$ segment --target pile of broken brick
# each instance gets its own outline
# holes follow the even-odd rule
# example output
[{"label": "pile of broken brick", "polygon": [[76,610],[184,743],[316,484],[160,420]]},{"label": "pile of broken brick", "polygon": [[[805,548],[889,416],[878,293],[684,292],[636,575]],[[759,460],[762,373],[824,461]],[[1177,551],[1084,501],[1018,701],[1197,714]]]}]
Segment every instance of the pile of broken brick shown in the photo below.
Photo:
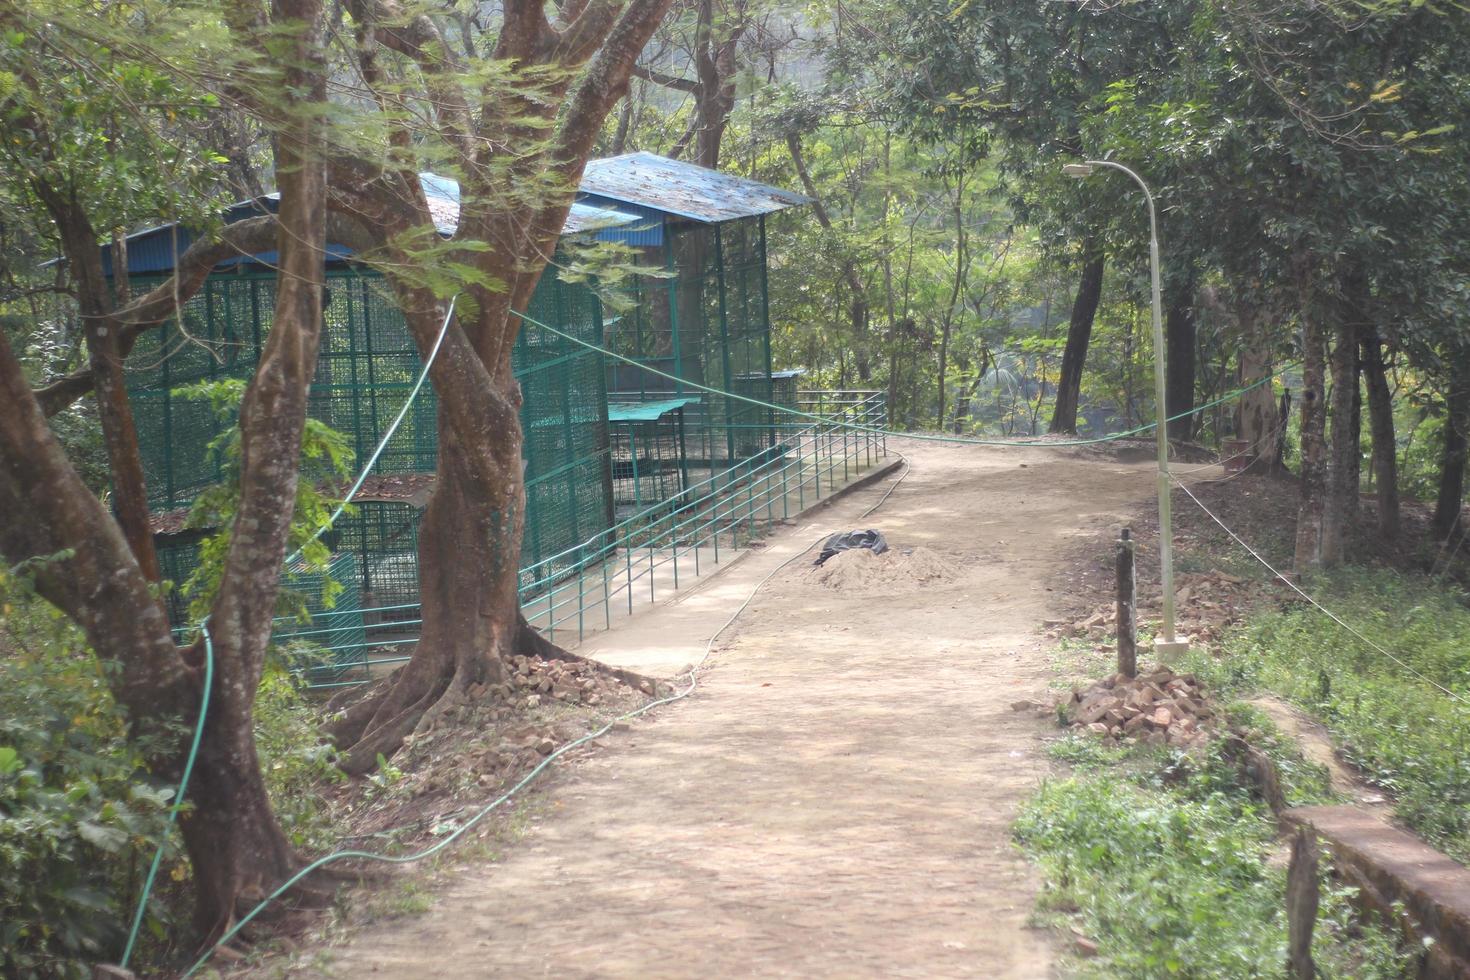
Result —
[{"label": "pile of broken brick", "polygon": [[1205,729],[1218,714],[1193,674],[1176,674],[1170,669],[1161,667],[1148,671],[1140,670],[1136,677],[1128,678],[1121,674],[1111,675],[1086,687],[1076,687],[1062,705],[1062,712],[1068,724],[1125,744],[1143,743],[1188,749],[1204,745],[1209,738]]}]

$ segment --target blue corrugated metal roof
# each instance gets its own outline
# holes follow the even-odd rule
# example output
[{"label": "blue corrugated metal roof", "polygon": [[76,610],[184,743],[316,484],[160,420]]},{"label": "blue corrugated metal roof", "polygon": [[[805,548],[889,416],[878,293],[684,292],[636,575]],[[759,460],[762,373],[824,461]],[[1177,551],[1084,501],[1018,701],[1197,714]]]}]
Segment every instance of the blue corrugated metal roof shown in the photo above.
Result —
[{"label": "blue corrugated metal roof", "polygon": [[[572,206],[563,229],[563,235],[591,233],[597,240],[622,242],[631,246],[662,246],[664,239],[663,223],[671,216],[709,223],[752,217],[811,202],[808,197],[766,184],[644,152],[640,152],[588,162],[577,200]],[[136,275],[169,271],[194,239],[187,229],[177,225],[163,225],[128,236],[130,274]],[[454,179],[426,172],[420,175],[437,231],[451,235],[458,224],[460,187]],[[271,194],[257,200],[238,203],[226,209],[224,219],[228,224],[256,214],[275,212],[279,195]],[[274,252],[231,259],[227,264],[274,261]],[[329,253],[342,259],[352,252],[342,245],[329,245]],[[111,249],[102,248],[104,271],[111,275]]]},{"label": "blue corrugated metal roof", "polygon": [[714,223],[766,214],[812,202],[806,196],[759,182],[645,152],[637,152],[588,162],[580,186],[583,199],[599,198],[618,205],[636,205],[701,222]]},{"label": "blue corrugated metal roof", "polygon": [[[169,224],[143,230],[128,236],[128,264],[130,276],[166,272],[173,269],[177,258],[192,244],[194,237],[184,226]],[[638,215],[580,202],[573,204],[563,227],[563,235],[594,233],[599,239],[621,226],[640,223]],[[458,224],[459,202],[459,185],[453,179],[430,173],[420,174],[432,218],[438,231],[445,236],[452,235]],[[277,212],[279,205],[279,194],[273,193],[255,200],[237,203],[225,209],[223,220],[228,224],[257,215]],[[274,264],[276,257],[275,250],[229,259],[220,265],[236,265],[246,263]],[[344,259],[352,254],[352,249],[341,244],[329,243],[326,251],[335,259]],[[111,248],[103,247],[101,251],[105,275],[112,275]]]}]

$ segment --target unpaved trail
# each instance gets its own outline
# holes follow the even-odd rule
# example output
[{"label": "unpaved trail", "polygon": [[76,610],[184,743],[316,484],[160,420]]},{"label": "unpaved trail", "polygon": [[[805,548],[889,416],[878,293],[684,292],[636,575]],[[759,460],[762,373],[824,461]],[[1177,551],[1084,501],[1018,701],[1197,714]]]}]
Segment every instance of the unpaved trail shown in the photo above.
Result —
[{"label": "unpaved trail", "polygon": [[932,579],[901,574],[836,576],[843,589],[820,582],[805,558],[777,573],[715,650],[696,696],[636,723],[547,782],[543,814],[500,863],[464,867],[445,884],[428,913],[375,924],[317,960],[329,977],[1046,977],[1054,970],[1048,936],[1027,926],[1039,881],[1008,835],[1015,811],[1047,769],[1041,741],[1049,723],[1009,705],[1026,696],[1043,697],[1048,673],[1035,628],[1053,610],[1044,583],[1069,539],[1117,519],[1152,489],[1152,469],[1059,450],[952,447],[893,440],[914,460],[911,474],[878,513],[859,521],[889,484],[862,490],[813,516],[716,578],[723,601],[656,609],[598,640],[608,657],[675,629],[695,653],[765,574],[824,530],[862,526],[881,528],[898,551],[918,547]]}]

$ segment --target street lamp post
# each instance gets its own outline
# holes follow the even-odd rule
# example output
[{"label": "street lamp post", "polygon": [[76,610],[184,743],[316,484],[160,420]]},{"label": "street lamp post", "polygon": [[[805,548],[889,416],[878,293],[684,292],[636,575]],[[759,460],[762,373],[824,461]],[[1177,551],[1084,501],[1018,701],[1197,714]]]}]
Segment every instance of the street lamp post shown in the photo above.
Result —
[{"label": "street lamp post", "polygon": [[1163,618],[1162,635],[1154,640],[1155,653],[1159,656],[1182,654],[1188,650],[1188,643],[1177,638],[1175,622],[1175,593],[1173,581],[1171,484],[1169,472],[1166,396],[1166,364],[1162,315],[1160,257],[1154,196],[1141,177],[1131,169],[1115,162],[1103,160],[1088,160],[1081,163],[1065,164],[1062,169],[1066,175],[1081,179],[1090,176],[1098,166],[1120,171],[1132,178],[1145,194],[1149,211],[1153,342],[1155,361],[1156,424],[1158,469],[1158,497]]}]

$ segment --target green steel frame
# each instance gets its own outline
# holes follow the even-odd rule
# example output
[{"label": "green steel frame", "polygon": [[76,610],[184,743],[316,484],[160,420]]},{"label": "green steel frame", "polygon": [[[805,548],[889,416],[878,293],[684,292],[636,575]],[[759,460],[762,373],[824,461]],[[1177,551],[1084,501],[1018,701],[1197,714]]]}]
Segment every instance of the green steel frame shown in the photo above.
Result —
[{"label": "green steel frame", "polygon": [[[579,641],[591,631],[610,627],[615,616],[703,574],[708,573],[776,525],[836,492],[889,456],[883,429],[886,425],[886,395],[877,391],[799,392],[798,409],[824,417],[822,422],[777,422],[779,449],[758,454],[685,489],[674,498],[653,503],[619,520],[609,530],[562,553],[523,567],[520,597],[529,619],[555,642]],[[351,640],[344,645],[351,650],[367,648],[369,671],[386,669],[409,660],[412,642],[401,630],[419,625],[417,618],[389,624],[379,619],[384,613],[416,614],[417,606],[402,606],[364,611],[367,641]],[[330,688],[359,682],[353,676],[337,680],[320,671],[306,675],[313,687]],[[340,648],[337,639],[324,629],[318,639],[333,652]]]},{"label": "green steel frame", "polygon": [[[222,461],[211,447],[224,425],[205,401],[181,397],[179,387],[201,381],[251,377],[275,306],[275,277],[272,273],[244,272],[214,274],[184,307],[178,321],[144,335],[129,362],[129,381],[152,506],[157,512],[186,508],[201,491],[222,478]],[[603,355],[545,331],[522,330],[513,353],[514,371],[522,389],[526,496],[525,561],[539,562],[589,538],[612,523]],[[381,276],[353,266],[329,268],[323,334],[308,414],[347,435],[360,461],[367,458],[404,402],[422,365],[418,352]],[[402,501],[366,499],[331,532],[333,547],[357,554],[355,587],[372,608],[417,598],[417,507]],[[373,476],[433,474],[437,458],[437,405],[431,389],[425,389],[381,456]],[[592,343],[601,344],[601,304],[594,292],[547,275],[526,312]],[[177,583],[186,577],[195,545],[186,540],[160,540],[161,560]],[[172,611],[178,616],[188,599],[179,595]]]},{"label": "green steel frame", "polygon": [[[684,380],[770,403],[773,399],[764,217],[758,216],[719,223],[671,222],[665,225],[664,246],[645,250],[645,261],[668,272],[666,279],[649,277],[632,286],[633,310],[609,323],[606,333],[609,350],[678,377],[676,382],[620,361],[608,364],[609,397],[617,401],[657,400],[691,391]],[[714,477],[776,446],[778,427],[770,409],[703,392],[699,404],[684,409],[688,465],[696,482]]]}]

